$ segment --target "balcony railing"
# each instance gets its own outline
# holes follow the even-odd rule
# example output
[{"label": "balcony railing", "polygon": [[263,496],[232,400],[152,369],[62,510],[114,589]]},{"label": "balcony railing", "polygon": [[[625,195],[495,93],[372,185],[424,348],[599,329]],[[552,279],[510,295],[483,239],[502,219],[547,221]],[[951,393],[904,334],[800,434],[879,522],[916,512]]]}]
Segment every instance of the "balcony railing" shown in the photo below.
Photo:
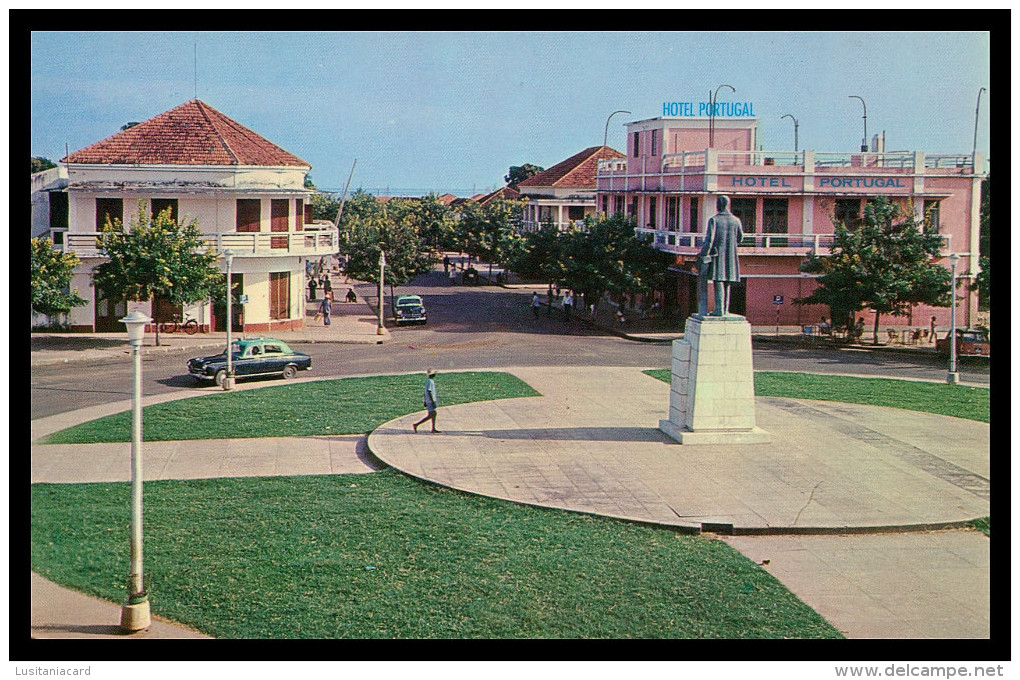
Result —
[{"label": "balcony railing", "polygon": [[[742,251],[758,252],[767,251],[771,254],[793,255],[814,252],[820,254],[829,253],[833,244],[833,234],[776,234],[754,233],[745,235],[739,246]],[[642,228],[637,228],[635,233],[651,235],[655,246],[660,250],[689,253],[694,250],[700,249],[706,237],[705,233],[680,232]],[[950,252],[950,235],[944,233],[941,237],[943,242],[942,249],[944,253]]]},{"label": "balcony railing", "polygon": [[[207,234],[202,234],[202,240],[218,252],[229,248],[235,255],[242,256],[248,255],[265,257],[301,255],[323,255],[335,253],[339,250],[338,230],[334,229],[324,229],[298,232],[234,232]],[[102,253],[97,246],[96,238],[103,236],[99,233],[65,233],[63,251],[74,252],[80,257],[102,257]]]}]

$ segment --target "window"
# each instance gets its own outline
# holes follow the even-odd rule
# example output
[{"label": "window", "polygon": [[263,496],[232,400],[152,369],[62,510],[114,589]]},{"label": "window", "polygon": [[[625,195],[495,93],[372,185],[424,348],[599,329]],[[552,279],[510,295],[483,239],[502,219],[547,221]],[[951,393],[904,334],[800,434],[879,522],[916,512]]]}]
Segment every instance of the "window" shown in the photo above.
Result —
[{"label": "window", "polygon": [[290,272],[272,272],[269,274],[270,292],[270,318],[274,320],[287,319],[290,317],[289,311],[290,289]]},{"label": "window", "polygon": [[650,141],[651,149],[650,151],[652,156],[658,155],[658,130],[653,129],[651,132],[651,139]]},{"label": "window", "polygon": [[678,231],[681,219],[681,208],[682,200],[678,195],[671,197],[667,197],[666,216],[666,228],[671,231]]},{"label": "window", "polygon": [[283,352],[281,346],[272,344],[264,344],[264,350],[265,354],[282,354]]},{"label": "window", "polygon": [[49,225],[50,229],[67,229],[69,225],[68,196],[67,192],[49,192]]},{"label": "window", "polygon": [[624,196],[614,196],[614,214],[619,214],[623,213],[624,209]]},{"label": "window", "polygon": [[698,213],[699,205],[699,198],[692,195],[690,202],[689,231],[695,233],[699,231],[699,217]]},{"label": "window", "polygon": [[730,210],[732,214],[741,220],[743,231],[746,234],[756,231],[756,209],[757,199],[753,198],[732,198]]},{"label": "window", "polygon": [[[763,233],[776,234],[783,234],[788,233],[788,199],[782,198],[764,198],[763,203]],[[773,238],[768,240],[767,244],[773,247],[788,247],[788,239],[779,239]]]},{"label": "window", "polygon": [[602,210],[603,214],[608,214],[608,210],[609,198],[608,196],[602,196]]},{"label": "window", "polygon": [[161,214],[169,208],[171,218],[175,223],[178,219],[178,199],[165,199],[153,198],[150,202],[151,215],[155,217]]},{"label": "window", "polygon": [[[271,232],[289,232],[289,201],[286,199],[273,199],[271,202]],[[287,248],[288,244],[288,237],[271,237],[271,248]]]},{"label": "window", "polygon": [[763,201],[763,233],[771,233],[775,234],[788,233],[788,199],[782,198],[765,198]]},{"label": "window", "polygon": [[301,231],[305,222],[305,215],[303,203],[303,199],[295,199],[295,231]]},{"label": "window", "polygon": [[931,233],[938,234],[940,227],[940,217],[939,212],[940,204],[940,200],[924,200],[925,231]]},{"label": "window", "polygon": [[259,232],[261,219],[261,199],[237,199],[236,218],[236,231],[241,232]]},{"label": "window", "polygon": [[648,218],[648,228],[655,229],[657,221],[656,218],[657,198],[654,196],[649,197]]},{"label": "window", "polygon": [[638,215],[638,203],[639,201],[638,196],[635,195],[632,199],[631,204],[629,208],[628,215],[636,218]]},{"label": "window", "polygon": [[572,221],[584,220],[584,206],[568,206],[568,219]]},{"label": "window", "polygon": [[640,132],[636,132],[632,134],[633,156],[638,158],[640,147],[639,143],[640,139]]},{"label": "window", "polygon": [[846,228],[851,230],[856,228],[860,222],[860,199],[835,199],[834,215],[833,218],[835,224],[843,223]]},{"label": "window", "polygon": [[123,220],[123,199],[96,198],[96,232],[101,231],[102,227],[108,220],[111,224],[116,220]]}]

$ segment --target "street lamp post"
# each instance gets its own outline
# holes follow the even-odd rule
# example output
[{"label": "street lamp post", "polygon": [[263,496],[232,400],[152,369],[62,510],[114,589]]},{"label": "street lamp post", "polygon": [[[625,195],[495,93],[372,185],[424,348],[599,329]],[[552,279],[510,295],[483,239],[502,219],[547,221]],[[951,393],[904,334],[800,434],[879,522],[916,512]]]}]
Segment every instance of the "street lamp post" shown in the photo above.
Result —
[{"label": "street lamp post", "polygon": [[120,626],[123,630],[132,632],[148,628],[151,621],[149,599],[144,587],[143,556],[142,508],[142,381],[141,348],[146,324],[152,322],[151,318],[137,309],[119,321],[126,325],[132,351],[134,367],[131,460],[131,528],[129,594],[127,602],[122,606]]},{"label": "street lamp post", "polygon": [[976,153],[976,147],[978,123],[979,109],[980,105],[981,95],[987,88],[981,87],[978,92],[975,114],[974,132],[972,150],[972,158]]},{"label": "street lamp post", "polygon": [[605,127],[604,140],[603,147],[607,146],[608,132],[608,128],[610,120],[613,116],[619,113],[624,113],[630,115],[631,111],[619,110],[611,113],[607,119]]},{"label": "street lamp post", "polygon": [[949,371],[947,375],[947,383],[956,385],[959,381],[959,376],[957,370],[956,316],[956,292],[957,280],[956,267],[960,256],[954,253],[949,256],[951,268],[952,286],[951,292],[952,296],[950,328],[950,362]]},{"label": "street lamp post", "polygon": [[790,114],[786,114],[780,118],[782,119],[789,118],[793,121],[795,133],[795,152],[799,151],[799,144],[798,133],[799,123],[796,118]]},{"label": "street lamp post", "polygon": [[867,121],[866,106],[863,98],[855,95],[851,95],[847,98],[856,98],[860,100],[862,104],[864,112],[863,118],[864,124],[864,137],[862,141],[861,150],[863,152],[868,152],[867,132],[866,119]]},{"label": "street lamp post", "polygon": [[709,143],[709,148],[714,148],[714,129],[715,109],[719,90],[724,87],[730,88],[731,92],[735,93],[735,88],[727,84],[721,84],[716,89],[714,93],[710,97],[710,110]]},{"label": "street lamp post", "polygon": [[231,390],[235,387],[234,373],[232,363],[232,265],[234,254],[228,249],[223,252],[226,262],[227,300],[226,305],[226,349],[227,373],[222,387],[225,390]]},{"label": "street lamp post", "polygon": [[385,333],[384,324],[384,313],[383,309],[384,303],[384,274],[386,262],[385,256],[385,252],[381,250],[379,262],[380,272],[379,291],[378,322],[377,335],[382,335]]}]

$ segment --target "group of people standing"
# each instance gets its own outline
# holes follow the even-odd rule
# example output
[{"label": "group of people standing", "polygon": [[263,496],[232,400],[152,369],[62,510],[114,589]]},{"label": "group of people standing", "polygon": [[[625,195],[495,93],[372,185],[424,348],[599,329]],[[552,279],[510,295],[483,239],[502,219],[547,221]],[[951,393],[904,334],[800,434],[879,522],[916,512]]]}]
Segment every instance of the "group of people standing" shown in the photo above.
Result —
[{"label": "group of people standing", "polygon": [[[570,321],[574,306],[574,296],[572,290],[567,290],[563,297],[562,304],[564,320]],[[534,314],[535,318],[539,318],[539,311],[542,305],[539,296],[538,292],[534,292],[531,301],[530,305]],[[551,316],[554,297],[553,287],[550,287],[547,295],[548,299],[547,315]],[[555,291],[555,298],[559,300],[559,290]]]}]

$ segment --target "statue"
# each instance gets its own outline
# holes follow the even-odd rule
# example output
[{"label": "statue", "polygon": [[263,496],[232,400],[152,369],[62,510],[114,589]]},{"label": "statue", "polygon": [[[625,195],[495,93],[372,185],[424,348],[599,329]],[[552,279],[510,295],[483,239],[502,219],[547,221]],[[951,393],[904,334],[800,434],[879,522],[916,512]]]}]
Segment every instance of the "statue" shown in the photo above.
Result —
[{"label": "statue", "polygon": [[730,290],[733,283],[740,281],[737,248],[743,237],[742,225],[739,219],[729,212],[730,199],[726,196],[721,194],[717,199],[717,214],[708,220],[706,239],[698,255],[698,313],[703,316],[707,316],[707,282],[710,278],[714,282],[715,306],[712,316],[725,316],[729,314]]}]

